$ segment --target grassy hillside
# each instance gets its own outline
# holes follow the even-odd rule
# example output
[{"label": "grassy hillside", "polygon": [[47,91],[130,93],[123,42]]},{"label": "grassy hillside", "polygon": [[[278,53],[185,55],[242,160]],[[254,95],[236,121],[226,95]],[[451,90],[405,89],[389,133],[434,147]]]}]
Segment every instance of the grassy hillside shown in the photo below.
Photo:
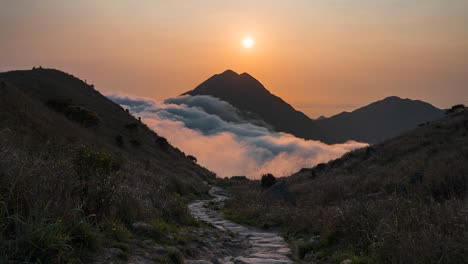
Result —
[{"label": "grassy hillside", "polygon": [[410,132],[377,145],[351,152],[339,159],[308,169],[304,169],[292,176],[284,179],[284,183],[265,189],[261,187],[259,182],[239,181],[227,181],[235,195],[225,213],[232,219],[258,225],[280,227],[295,244],[298,257],[304,260],[322,263],[338,263],[348,258],[358,263],[468,263],[468,111],[450,114],[442,120],[423,125]]},{"label": "grassy hillside", "polygon": [[46,69],[36,69],[28,71],[17,71],[0,74],[0,262],[12,261],[52,263],[77,262],[87,258],[88,253],[113,240],[127,236],[129,227],[137,221],[156,223],[156,229],[163,223],[185,225],[193,223],[186,207],[186,201],[207,191],[202,181],[209,181],[215,177],[211,172],[199,166],[120,107],[103,96],[90,85],[70,75],[59,71]]}]

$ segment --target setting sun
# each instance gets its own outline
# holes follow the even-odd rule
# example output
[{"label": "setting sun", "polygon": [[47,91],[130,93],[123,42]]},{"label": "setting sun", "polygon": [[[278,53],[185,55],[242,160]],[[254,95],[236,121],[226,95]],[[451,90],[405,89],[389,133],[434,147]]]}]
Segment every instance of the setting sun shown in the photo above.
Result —
[{"label": "setting sun", "polygon": [[246,48],[250,48],[254,46],[255,42],[251,37],[247,37],[243,39],[243,46]]}]

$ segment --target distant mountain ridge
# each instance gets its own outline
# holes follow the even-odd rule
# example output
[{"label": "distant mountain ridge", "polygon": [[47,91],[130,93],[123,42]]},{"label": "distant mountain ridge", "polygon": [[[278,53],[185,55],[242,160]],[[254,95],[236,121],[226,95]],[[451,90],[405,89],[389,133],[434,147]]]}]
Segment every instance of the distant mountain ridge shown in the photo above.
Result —
[{"label": "distant mountain ridge", "polygon": [[316,121],[320,128],[327,133],[334,142],[342,142],[350,139],[372,143],[380,142],[398,135],[408,130],[415,128],[419,124],[438,119],[444,117],[444,111],[435,107],[428,103],[419,100],[403,99],[396,96],[391,96],[365,106],[351,112],[343,112],[334,116]]},{"label": "distant mountain ridge", "polygon": [[279,97],[271,93],[257,80],[247,73],[238,74],[230,69],[220,74],[216,74],[190,91],[183,94],[193,95],[210,95],[226,101],[241,110],[256,114],[273,127],[276,131],[290,133],[300,138],[318,140],[328,143],[338,143],[353,140],[371,143],[376,143],[398,135],[422,123],[430,121],[443,117],[444,111],[433,106],[428,103],[417,100],[404,99],[394,96],[375,102],[351,112],[346,112],[327,118],[312,119],[294,108]]}]

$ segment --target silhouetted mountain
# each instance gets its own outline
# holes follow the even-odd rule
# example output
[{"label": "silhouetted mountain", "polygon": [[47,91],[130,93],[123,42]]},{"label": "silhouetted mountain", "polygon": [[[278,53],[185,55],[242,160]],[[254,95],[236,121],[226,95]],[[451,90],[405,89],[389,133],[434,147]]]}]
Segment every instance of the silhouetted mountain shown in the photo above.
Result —
[{"label": "silhouetted mountain", "polygon": [[310,118],[301,112],[294,109],[294,108],[279,97],[272,94],[257,80],[247,73],[238,74],[231,70],[228,70],[220,74],[214,75],[191,91],[184,93],[191,95],[210,95],[221,99],[228,102],[239,109],[243,111],[251,112],[256,114],[273,127],[276,131],[287,132],[300,137],[309,139],[324,138],[320,131]]},{"label": "silhouetted mountain", "polygon": [[435,120],[443,116],[443,111],[425,102],[393,97],[389,97],[349,113],[345,112],[329,118],[321,117],[315,120],[308,117],[303,113],[297,110],[280,98],[271,93],[257,80],[245,72],[239,75],[230,69],[220,74],[215,75],[185,94],[194,95],[210,95],[228,102],[243,111],[251,112],[256,114],[269,124],[277,131],[290,133],[300,138],[320,140],[327,143],[338,143],[353,140],[371,143],[375,143],[397,135],[424,122]]},{"label": "silhouetted mountain", "polygon": [[[210,174],[206,170],[195,164],[180,151],[169,144],[163,150],[158,142],[159,136],[129,113],[103,95],[91,85],[69,74],[54,69],[34,69],[36,70],[15,71],[0,73],[0,80],[4,86],[4,100],[11,94],[11,100],[18,104],[24,100],[28,101],[31,108],[37,106],[34,115],[40,115],[33,120],[24,120],[27,126],[27,121],[38,122],[42,119],[49,120],[49,127],[44,127],[45,132],[49,135],[66,138],[81,137],[77,142],[98,144],[111,150],[119,152],[119,155],[128,154],[133,158],[151,159],[151,163],[163,170],[167,170],[167,175],[173,174],[179,176],[184,175],[191,176],[195,173],[205,177]],[[119,134],[125,143],[125,147],[115,149],[116,138]],[[5,109],[4,118],[7,119],[9,111],[14,112],[19,109]],[[182,168],[187,171],[175,172],[173,168]],[[90,123],[90,119],[95,118],[96,124]],[[26,115],[33,111],[26,108]],[[69,127],[73,128],[72,131],[63,130]],[[95,141],[87,142],[89,136]],[[39,124],[36,129],[42,128]]]},{"label": "silhouetted mountain", "polygon": [[404,99],[394,96],[392,96],[368,105],[351,112],[344,112],[334,116],[316,121],[318,125],[329,137],[332,143],[339,142],[343,142],[351,139],[362,142],[375,143],[391,138],[415,127],[419,124],[438,119],[444,117],[444,111],[437,108],[428,103],[418,100]]}]

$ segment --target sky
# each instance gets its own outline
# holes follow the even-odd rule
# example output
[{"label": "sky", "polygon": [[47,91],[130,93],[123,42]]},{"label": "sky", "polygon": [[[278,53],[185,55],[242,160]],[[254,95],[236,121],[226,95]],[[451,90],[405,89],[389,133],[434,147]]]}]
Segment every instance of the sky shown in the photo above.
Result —
[{"label": "sky", "polygon": [[[65,71],[86,80],[102,92],[119,92],[161,100],[178,95],[193,88],[212,75],[231,69],[239,73],[247,72],[262,82],[268,89],[311,117],[327,116],[351,110],[391,95],[427,101],[439,107],[448,107],[457,103],[468,103],[468,0],[299,0],[281,1],[277,0],[237,1],[203,0],[194,1],[178,0],[165,1],[151,0],[93,0],[73,1],[51,0],[0,0],[0,71],[31,68],[40,65]],[[256,42],[250,49],[241,44],[248,35]]]}]

